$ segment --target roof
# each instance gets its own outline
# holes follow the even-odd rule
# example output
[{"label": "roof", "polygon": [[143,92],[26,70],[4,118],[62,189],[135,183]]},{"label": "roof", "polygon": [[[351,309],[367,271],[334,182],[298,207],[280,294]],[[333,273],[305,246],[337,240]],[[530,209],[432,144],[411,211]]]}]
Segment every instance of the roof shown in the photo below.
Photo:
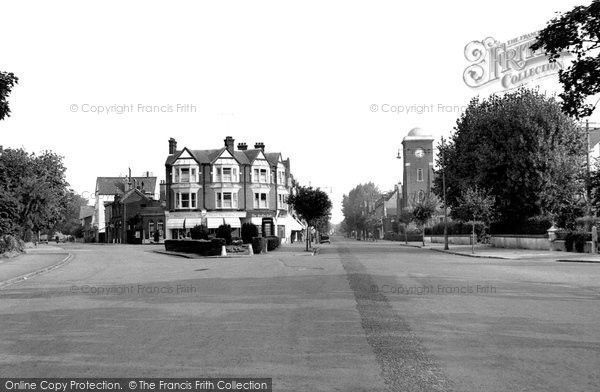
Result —
[{"label": "roof", "polygon": [[[173,154],[169,155],[166,160],[165,165],[172,165],[179,157],[183,151],[188,151],[193,158],[200,164],[211,164],[227,149],[224,147],[219,149],[201,150],[192,150],[185,148],[182,150],[178,150]],[[235,159],[241,164],[251,164],[259,155],[262,151],[262,149],[249,149],[247,150],[235,150],[232,154]],[[264,154],[270,164],[276,166],[281,155],[278,151],[273,153],[266,153]]]},{"label": "roof", "polygon": [[93,206],[89,206],[85,205],[87,206],[81,206],[80,209],[79,215],[79,219],[84,219],[88,217],[90,217],[94,215],[95,210]]},{"label": "roof", "polygon": [[403,138],[403,141],[418,140],[434,140],[434,137],[427,131],[421,128],[417,127],[415,127],[408,132],[407,136]]},{"label": "roof", "polygon": [[[123,177],[97,177],[96,188],[97,195],[122,195],[125,191],[127,178]],[[154,194],[156,189],[157,177],[131,177],[136,186],[147,192]]]}]

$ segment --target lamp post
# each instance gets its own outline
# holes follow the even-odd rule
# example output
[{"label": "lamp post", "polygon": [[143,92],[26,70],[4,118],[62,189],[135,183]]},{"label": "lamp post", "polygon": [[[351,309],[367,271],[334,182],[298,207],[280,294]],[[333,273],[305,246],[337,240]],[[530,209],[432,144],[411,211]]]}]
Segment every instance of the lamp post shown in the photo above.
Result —
[{"label": "lamp post", "polygon": [[445,166],[445,140],[443,136],[441,140],[443,150],[442,153],[442,165],[443,163],[442,172],[442,178],[443,194],[444,216],[444,250],[449,250],[448,241],[447,218],[447,210],[446,189]]}]

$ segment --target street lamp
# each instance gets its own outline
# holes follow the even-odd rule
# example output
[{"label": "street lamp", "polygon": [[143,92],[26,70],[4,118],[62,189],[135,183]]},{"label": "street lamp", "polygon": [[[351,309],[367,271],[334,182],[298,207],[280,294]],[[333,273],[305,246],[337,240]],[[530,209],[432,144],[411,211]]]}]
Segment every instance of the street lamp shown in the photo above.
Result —
[{"label": "street lamp", "polygon": [[443,164],[442,170],[443,194],[444,216],[444,250],[449,250],[448,241],[447,218],[447,208],[446,189],[446,185],[445,170],[446,166],[445,157],[445,140],[442,136],[441,141],[443,151],[442,152],[442,166]]}]

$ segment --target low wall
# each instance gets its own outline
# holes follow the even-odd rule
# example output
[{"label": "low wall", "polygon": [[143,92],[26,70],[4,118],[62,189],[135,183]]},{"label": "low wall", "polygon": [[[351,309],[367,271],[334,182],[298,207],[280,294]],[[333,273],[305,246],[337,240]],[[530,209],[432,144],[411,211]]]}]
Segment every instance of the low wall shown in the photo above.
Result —
[{"label": "low wall", "polygon": [[[467,234],[465,235],[448,235],[448,243],[458,245],[472,245],[472,234]],[[444,235],[432,235],[425,237],[432,243],[444,243]]]},{"label": "low wall", "polygon": [[547,235],[491,235],[491,243],[493,247],[503,248],[520,249],[545,250],[550,250],[550,242]]}]

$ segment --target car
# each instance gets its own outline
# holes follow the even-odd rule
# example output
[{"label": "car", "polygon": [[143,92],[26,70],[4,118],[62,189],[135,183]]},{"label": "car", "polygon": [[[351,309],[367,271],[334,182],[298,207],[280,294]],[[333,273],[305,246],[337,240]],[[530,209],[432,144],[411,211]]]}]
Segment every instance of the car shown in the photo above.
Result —
[{"label": "car", "polygon": [[330,244],[330,239],[329,235],[321,235],[320,238],[320,244],[321,244],[325,243]]}]

